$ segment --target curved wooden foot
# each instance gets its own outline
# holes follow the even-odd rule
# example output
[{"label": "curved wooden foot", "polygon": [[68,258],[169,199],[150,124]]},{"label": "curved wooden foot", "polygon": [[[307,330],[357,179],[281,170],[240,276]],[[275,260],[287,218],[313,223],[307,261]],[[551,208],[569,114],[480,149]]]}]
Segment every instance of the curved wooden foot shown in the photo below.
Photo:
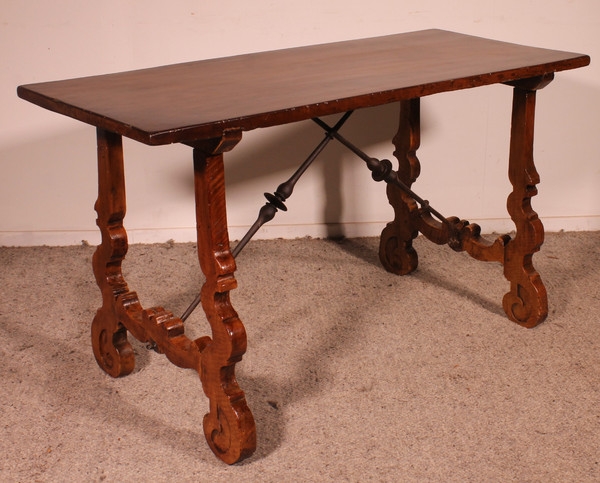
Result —
[{"label": "curved wooden foot", "polygon": [[[208,362],[202,366],[201,377],[205,391],[210,400],[210,411],[204,416],[203,423],[205,437],[212,451],[225,463],[232,464],[242,460],[252,455],[256,447],[256,429],[253,416],[246,403],[244,394],[237,383],[232,366],[222,368],[221,374],[226,384],[216,386],[212,376],[217,368],[215,364]],[[210,355],[205,359],[210,359]]]},{"label": "curved wooden foot", "polygon": [[[508,317],[516,323],[529,328],[536,326],[546,318],[548,313],[548,306],[546,289],[538,273],[533,266],[533,254],[539,250],[544,240],[544,231],[542,223],[530,206],[529,198],[522,198],[513,192],[509,198],[508,206],[511,214],[517,225],[517,236],[506,245],[504,260],[504,275],[511,283],[511,290],[503,297],[503,307]],[[533,191],[527,190],[531,196]]]},{"label": "curved wooden foot", "polygon": [[412,240],[416,238],[416,234],[410,233],[402,233],[395,224],[390,223],[385,227],[380,236],[379,257],[383,267],[389,272],[399,275],[406,275],[416,270],[418,263],[418,255],[412,245]]},{"label": "curved wooden foot", "polygon": [[[204,391],[210,402],[209,411],[204,417],[203,423],[205,436],[210,447],[215,454],[226,463],[233,464],[251,455],[256,449],[256,430],[254,418],[246,402],[244,393],[238,385],[235,375],[235,363],[240,362],[246,350],[246,334],[245,329],[229,300],[229,290],[236,288],[236,282],[232,275],[219,277],[212,281],[207,280],[202,290],[202,305],[212,328],[212,338],[207,342],[201,357],[200,377]],[[225,271],[235,268],[232,256],[229,263],[223,265]],[[200,256],[207,257],[205,252]]]},{"label": "curved wooden foot", "polygon": [[[390,183],[386,187],[388,199],[395,212],[395,219],[385,227],[380,237],[379,258],[384,268],[391,273],[403,275],[413,272],[418,267],[418,256],[412,245],[412,241],[418,236],[418,230],[414,222],[419,213],[419,209],[415,201],[395,185]],[[420,165],[416,152],[420,144],[420,99],[416,98],[400,102],[400,116],[399,129],[393,140],[395,148],[394,155],[398,161],[398,178],[409,187],[414,183],[420,173]]]},{"label": "curved wooden foot", "polygon": [[245,328],[230,303],[229,292],[238,285],[234,277],[235,263],[229,247],[226,216],[223,157],[222,153],[232,148],[241,139],[241,132],[225,132],[222,138],[194,144],[194,158],[198,251],[199,261],[206,280],[201,292],[202,305],[212,329],[212,339],[203,341],[205,345],[201,359],[200,376],[204,391],[210,401],[210,412],[204,416],[204,432],[209,445],[215,454],[226,463],[232,464],[251,455],[256,449],[256,429],[254,419],[235,377],[235,364],[241,360],[247,345]]},{"label": "curved wooden foot", "polygon": [[107,313],[104,309],[99,309],[92,323],[91,333],[93,352],[98,364],[106,373],[115,378],[127,375],[133,371],[135,363],[134,354],[133,350],[127,339],[127,331],[122,325],[114,323],[114,314]]},{"label": "curved wooden foot", "polygon": [[243,442],[243,438],[246,433],[240,423],[244,417],[234,410],[230,403],[226,403],[222,405],[216,404],[216,410],[214,410],[204,416],[203,424],[205,436],[211,450],[222,460],[228,464],[233,464],[251,455],[254,450],[251,443]]},{"label": "curved wooden foot", "polygon": [[503,308],[509,318],[513,321],[525,327],[530,328],[534,327],[543,321],[547,316],[548,311],[547,306],[547,295],[546,290],[538,274],[532,277],[527,276],[527,281],[523,284],[515,283],[511,283],[511,291],[506,294],[503,299]]}]

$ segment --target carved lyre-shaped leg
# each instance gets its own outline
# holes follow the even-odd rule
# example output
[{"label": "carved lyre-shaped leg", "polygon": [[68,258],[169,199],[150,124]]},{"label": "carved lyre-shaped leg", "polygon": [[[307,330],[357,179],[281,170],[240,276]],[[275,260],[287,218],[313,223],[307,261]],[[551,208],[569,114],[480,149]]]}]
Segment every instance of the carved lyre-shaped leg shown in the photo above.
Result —
[{"label": "carved lyre-shaped leg", "polygon": [[95,357],[101,368],[113,377],[128,375],[134,369],[134,353],[127,339],[127,331],[118,319],[116,302],[116,298],[129,292],[121,271],[121,263],[127,252],[127,236],[122,222],[126,211],[122,145],[120,135],[98,129],[97,133],[98,147],[98,197],[95,208],[98,214],[97,223],[103,240],[93,255],[93,269],[97,283],[102,293],[103,305],[97,312],[92,324],[92,344]]},{"label": "carved lyre-shaped leg", "polygon": [[199,261],[206,278],[201,293],[202,305],[212,329],[212,339],[208,342],[202,353],[200,375],[204,391],[210,401],[210,412],[204,416],[204,432],[211,449],[224,461],[231,464],[252,454],[256,446],[256,432],[254,419],[246,403],[245,397],[235,378],[235,364],[240,361],[246,350],[246,335],[244,327],[230,302],[229,291],[237,287],[234,276],[235,262],[229,247],[225,202],[223,152],[232,149],[241,137],[241,131],[225,132],[222,138],[194,144],[194,163],[196,202],[198,249]]},{"label": "carved lyre-shaped leg", "polygon": [[[394,184],[390,183],[387,186],[387,195],[395,213],[395,219],[384,228],[381,235],[379,253],[380,260],[385,269],[393,273],[404,275],[410,273],[416,269],[418,264],[418,256],[412,245],[412,241],[418,234],[417,226],[415,221],[419,214],[419,209],[415,200]],[[416,152],[420,144],[420,98],[415,98],[400,102],[400,120],[398,132],[393,140],[395,147],[394,156],[399,160],[398,177],[408,188],[414,183],[420,173],[420,165]]]},{"label": "carved lyre-shaped leg", "polygon": [[92,323],[92,342],[94,354],[101,368],[114,377],[126,375],[134,369],[134,353],[127,339],[127,331],[143,342],[151,342],[158,352],[164,353],[175,365],[198,370],[204,390],[210,401],[210,412],[204,417],[204,431],[210,447],[220,459],[228,463],[234,463],[252,454],[256,446],[256,432],[253,417],[245,402],[245,398],[235,379],[234,367],[246,350],[246,337],[244,328],[229,301],[229,291],[237,285],[234,277],[235,263],[229,249],[226,220],[222,152],[232,148],[241,138],[240,132],[226,133],[222,138],[194,144],[194,157],[197,215],[198,249],[200,264],[207,278],[202,290],[202,303],[212,329],[212,338],[206,336],[193,341],[185,337],[183,322],[161,307],[143,309],[135,292],[130,291],[122,275],[121,266],[128,247],[123,221],[126,209],[122,143],[119,135],[98,129],[99,194],[96,208],[102,240],[93,257],[93,268],[98,285],[102,291],[103,303]]},{"label": "carved lyre-shaped leg", "polygon": [[540,180],[534,164],[533,151],[534,119],[536,91],[546,86],[552,79],[553,75],[549,75],[515,82],[509,84],[514,86],[509,165],[509,177],[513,190],[507,201],[508,211],[516,227],[516,236],[506,245],[504,259],[504,274],[511,284],[510,292],[506,294],[503,300],[504,310],[510,319],[526,327],[533,327],[545,319],[548,311],[546,290],[537,271],[533,267],[532,260],[534,253],[539,250],[544,240],[544,228],[538,216],[531,206],[531,198],[538,193],[536,186]]}]

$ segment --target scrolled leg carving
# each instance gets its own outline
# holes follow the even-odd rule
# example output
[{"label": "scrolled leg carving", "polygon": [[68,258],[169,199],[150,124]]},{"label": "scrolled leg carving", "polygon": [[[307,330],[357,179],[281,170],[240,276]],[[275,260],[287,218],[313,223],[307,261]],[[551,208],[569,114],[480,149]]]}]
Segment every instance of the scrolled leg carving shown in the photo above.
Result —
[{"label": "scrolled leg carving", "polygon": [[[379,257],[382,264],[387,271],[397,274],[404,275],[410,273],[418,267],[418,255],[411,244],[418,234],[416,219],[420,216],[417,202],[395,185],[390,183],[386,186],[388,199],[395,212],[395,219],[385,227],[380,237]],[[399,162],[398,177],[404,184],[410,187],[420,174],[420,165],[416,152],[420,144],[420,99],[416,98],[400,102],[400,120],[398,132],[393,140],[395,148],[394,155]]]},{"label": "scrolled leg carving", "polygon": [[533,327],[545,319],[548,312],[546,290],[532,262],[533,256],[540,248],[544,240],[544,228],[536,213],[531,206],[531,198],[537,194],[536,186],[540,180],[533,160],[533,142],[536,89],[540,89],[551,81],[552,77],[544,76],[539,78],[513,83],[514,89],[509,166],[509,178],[513,188],[507,202],[507,209],[516,227],[516,236],[506,244],[504,258],[504,274],[511,284],[510,292],[506,294],[503,300],[504,310],[510,319],[526,327]]},{"label": "scrolled leg carving", "polygon": [[103,305],[98,311],[92,323],[92,345],[95,358],[102,369],[113,377],[128,375],[134,368],[134,354],[131,346],[127,340],[127,331],[118,319],[115,301],[118,296],[129,292],[121,271],[121,263],[127,251],[127,236],[122,223],[126,209],[121,136],[99,129],[97,133],[98,147],[98,177],[99,192],[95,208],[98,214],[97,223],[102,236],[102,241],[95,251],[93,258],[93,269],[97,283],[102,293]]},{"label": "scrolled leg carving", "polygon": [[241,137],[241,132],[225,132],[222,139],[194,144],[194,162],[196,201],[198,252],[201,267],[207,279],[201,291],[202,306],[212,329],[212,338],[202,340],[203,350],[201,360],[200,376],[204,391],[210,401],[210,412],[204,416],[204,432],[210,447],[217,456],[230,465],[251,455],[256,447],[256,431],[254,419],[235,377],[235,364],[240,361],[246,350],[246,332],[230,302],[229,291],[237,286],[234,276],[235,262],[230,251],[226,217],[223,160],[222,153],[234,147]]},{"label": "scrolled leg carving", "polygon": [[127,331],[122,325],[113,323],[114,319],[111,314],[102,309],[99,309],[92,323],[92,343],[94,355],[100,367],[107,373],[113,377],[119,377],[124,376],[132,372],[134,368],[134,355],[133,350],[127,339]]},{"label": "scrolled leg carving", "polygon": [[[533,140],[536,91],[548,85],[553,80],[553,73],[532,78],[507,82],[514,90],[509,165],[509,178],[513,188],[507,203],[508,211],[516,227],[516,236],[503,235],[492,241],[482,238],[479,225],[452,217],[437,222],[426,209],[419,208],[414,199],[393,183],[388,184],[387,190],[388,198],[395,212],[395,219],[382,231],[379,254],[381,262],[388,271],[399,274],[407,274],[417,268],[418,258],[412,246],[412,242],[419,232],[436,244],[447,244],[456,251],[465,251],[477,260],[503,263],[505,276],[510,282],[511,288],[503,300],[503,308],[510,319],[526,327],[532,327],[545,320],[548,311],[546,290],[539,275],[533,266],[533,256],[540,248],[544,239],[543,225],[531,205],[531,198],[536,195],[539,178],[533,159]],[[419,98],[401,102],[400,127],[393,141],[396,148],[394,154],[399,161],[398,178],[409,187],[419,175],[420,167],[416,154],[419,144]]]},{"label": "scrolled leg carving", "polygon": [[92,342],[94,354],[101,368],[113,377],[125,376],[134,369],[134,353],[127,339],[127,331],[143,342],[148,342],[177,366],[198,370],[203,388],[210,401],[210,412],[204,417],[204,431],[211,449],[224,461],[231,464],[252,454],[256,446],[256,433],[254,420],[235,378],[234,367],[246,351],[246,332],[229,301],[229,291],[237,285],[234,277],[235,263],[229,249],[225,205],[222,152],[229,150],[240,140],[241,132],[225,132],[222,138],[194,144],[194,159],[197,211],[198,250],[201,267],[206,276],[206,282],[202,289],[202,303],[212,329],[212,337],[205,336],[194,341],[185,337],[183,321],[161,307],[143,309],[135,292],[129,290],[120,268],[128,248],[127,237],[123,224],[126,209],[122,143],[119,135],[98,129],[99,196],[95,206],[98,215],[97,223],[102,235],[102,241],[93,256],[93,269],[104,302],[92,322]]},{"label": "scrolled leg carving", "polygon": [[212,326],[217,328],[216,332],[213,328],[213,339],[202,353],[202,362],[200,375],[204,390],[210,401],[210,411],[204,417],[204,432],[209,445],[215,454],[227,463],[232,464],[251,455],[256,448],[256,432],[254,419],[246,403],[244,394],[237,382],[234,369],[235,363],[240,361],[246,349],[246,336],[244,327],[231,307],[228,294],[214,294],[211,301],[210,294],[212,290],[208,288],[203,291],[202,303]]}]

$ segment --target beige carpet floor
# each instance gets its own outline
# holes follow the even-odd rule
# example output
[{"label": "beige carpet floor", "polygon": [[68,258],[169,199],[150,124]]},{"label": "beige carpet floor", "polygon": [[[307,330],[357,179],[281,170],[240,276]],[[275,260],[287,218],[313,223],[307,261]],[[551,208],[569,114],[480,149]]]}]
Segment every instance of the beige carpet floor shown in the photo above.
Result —
[{"label": "beige carpet floor", "polygon": [[[0,405],[0,482],[64,481],[157,482],[441,481],[600,482],[600,232],[550,234],[534,261],[548,288],[550,304],[548,321],[528,331],[505,319],[500,302],[507,288],[500,265],[482,263],[420,239],[415,242],[421,258],[418,272],[406,277],[391,276],[378,265],[376,239],[253,241],[238,258],[238,286],[231,298],[248,331],[248,350],[237,372],[258,425],[258,449],[252,458],[230,468],[216,459],[205,444],[201,422],[208,405],[196,373],[173,367],[164,357],[135,342],[136,368],[133,374],[115,381],[98,369],[91,351],[89,325],[101,300],[91,270],[92,247],[0,248]],[[125,276],[146,307],[161,305],[181,314],[202,282],[193,244],[132,245],[124,266]],[[205,335],[208,326],[198,311],[189,319],[186,330],[193,336]]]}]

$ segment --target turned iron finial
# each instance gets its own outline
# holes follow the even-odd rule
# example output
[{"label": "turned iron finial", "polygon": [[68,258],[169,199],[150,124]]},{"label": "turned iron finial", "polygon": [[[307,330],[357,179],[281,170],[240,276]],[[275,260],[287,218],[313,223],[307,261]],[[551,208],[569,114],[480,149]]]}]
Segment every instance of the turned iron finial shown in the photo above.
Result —
[{"label": "turned iron finial", "polygon": [[366,163],[368,168],[372,174],[372,178],[377,182],[389,179],[390,174],[392,171],[392,165],[391,161],[387,159],[379,160],[376,158],[370,158]]}]

